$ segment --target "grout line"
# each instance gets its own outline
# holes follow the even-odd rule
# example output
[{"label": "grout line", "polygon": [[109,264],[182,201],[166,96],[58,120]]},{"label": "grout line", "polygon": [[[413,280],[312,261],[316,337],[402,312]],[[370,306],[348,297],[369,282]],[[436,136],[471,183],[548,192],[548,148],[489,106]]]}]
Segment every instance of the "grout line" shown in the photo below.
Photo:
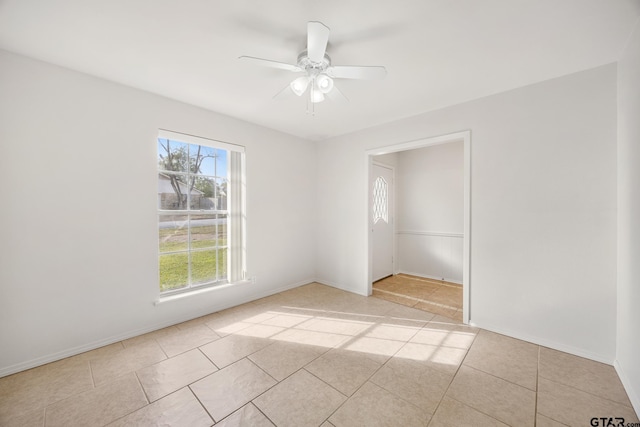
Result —
[{"label": "grout line", "polygon": [[[218,365],[216,365],[214,361],[205,354],[200,347],[197,347],[197,349],[206,359],[210,361],[217,370],[214,372],[217,372],[221,370],[223,368],[218,367]],[[229,366],[228,364],[227,366]],[[207,374],[206,376],[208,376]],[[202,378],[204,378],[203,376]]]},{"label": "grout line", "polygon": [[487,372],[479,368],[469,365],[464,365],[467,367],[474,370],[495,378],[501,380],[510,384],[531,392],[535,393],[537,396],[537,390],[533,390],[527,387],[504,378],[498,376],[489,372]]},{"label": "grout line", "polygon": [[447,395],[451,386],[455,380],[469,353],[478,336],[479,332],[474,335],[474,338],[468,349],[465,351],[465,355],[458,366],[449,383],[438,403],[435,408],[430,420],[429,425],[437,412],[444,397],[451,397]]},{"label": "grout line", "polygon": [[609,398],[594,394],[577,387],[570,385],[551,379],[544,376],[539,376],[546,380],[565,387],[584,393],[596,398],[600,399],[622,406],[629,408],[634,410],[634,408],[618,401],[610,399]]},{"label": "grout line", "polygon": [[[184,387],[189,390],[189,391],[195,398],[204,410],[209,416],[214,423],[215,424],[217,424],[217,422],[213,416],[202,402],[198,396],[196,395],[190,387],[192,383]],[[230,413],[229,416],[231,415]]]},{"label": "grout line", "polygon": [[447,396],[449,399],[454,400],[459,403],[463,405],[490,418],[495,420],[502,424],[508,425],[507,422],[499,419],[494,416],[487,413],[482,410],[475,407],[467,403],[453,397],[449,396]]},{"label": "grout line", "polygon": [[[140,378],[138,376],[137,372],[133,371],[135,372],[133,372],[141,389],[142,389],[143,393],[144,394],[148,404],[152,403],[144,387],[141,382]],[[157,400],[159,400],[158,398]]]},{"label": "grout line", "polygon": [[253,400],[251,401],[245,405],[244,406],[251,404],[254,407],[261,413],[262,413],[264,417],[268,420],[275,426],[277,426],[277,425],[274,420],[273,420],[260,408],[259,408],[257,404],[253,403]]},{"label": "grout line", "polygon": [[93,370],[91,363],[91,360],[88,360],[87,362],[89,366],[91,381],[92,379],[92,385],[95,390],[96,386]]}]

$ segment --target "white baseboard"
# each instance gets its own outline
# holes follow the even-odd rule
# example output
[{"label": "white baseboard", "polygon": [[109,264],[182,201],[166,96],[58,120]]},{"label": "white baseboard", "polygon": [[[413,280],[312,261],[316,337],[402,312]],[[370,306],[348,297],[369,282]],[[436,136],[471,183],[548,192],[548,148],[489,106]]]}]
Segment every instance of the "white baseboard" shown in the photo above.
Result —
[{"label": "white baseboard", "polygon": [[506,328],[484,323],[485,324],[471,321],[470,325],[493,332],[539,345],[592,360],[612,366],[614,361],[603,356],[574,347],[565,345],[560,343],[535,336],[521,333],[510,330]]},{"label": "white baseboard", "polygon": [[623,369],[619,363],[617,359],[614,362],[614,367],[619,377],[635,411],[637,416],[640,417],[640,397],[632,385],[631,382]]},{"label": "white baseboard", "polygon": [[308,279],[280,287],[257,293],[249,297],[242,298],[219,305],[212,306],[206,310],[202,310],[179,318],[175,318],[146,327],[133,330],[107,338],[99,340],[83,345],[74,347],[61,351],[2,368],[0,368],[0,378],[19,372],[89,351],[127,339],[194,319],[200,317],[275,294],[314,282],[316,279]]}]

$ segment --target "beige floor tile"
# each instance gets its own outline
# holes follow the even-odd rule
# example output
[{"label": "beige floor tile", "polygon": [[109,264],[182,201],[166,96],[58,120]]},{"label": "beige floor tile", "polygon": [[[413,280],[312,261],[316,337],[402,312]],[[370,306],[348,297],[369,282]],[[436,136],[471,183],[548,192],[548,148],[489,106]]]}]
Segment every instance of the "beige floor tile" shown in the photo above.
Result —
[{"label": "beige floor tile", "polygon": [[95,385],[99,386],[118,377],[123,375],[151,365],[167,358],[164,352],[156,342],[152,340],[137,345],[128,347],[109,357],[104,357],[97,359],[91,360],[90,364]]},{"label": "beige floor tile", "polygon": [[111,427],[144,426],[150,426],[195,427],[208,427],[213,425],[213,421],[189,389],[190,388],[183,388],[120,419],[109,425]]},{"label": "beige floor tile", "polygon": [[234,335],[241,336],[253,337],[262,338],[270,338],[278,334],[286,329],[286,328],[268,325],[262,324],[253,324],[252,326],[245,328],[234,333]]},{"label": "beige floor tile", "polygon": [[373,355],[384,356],[388,358],[394,355],[406,343],[403,341],[399,341],[384,339],[365,337],[356,337],[343,344],[340,348],[350,351]]},{"label": "beige floor tile", "polygon": [[330,333],[298,329],[288,329],[273,337],[274,340],[291,342],[295,343],[319,346],[329,348],[333,348],[339,346],[349,340],[351,337],[345,335]]},{"label": "beige floor tile", "polygon": [[328,348],[287,342],[281,341],[277,341],[247,357],[279,382],[314,360],[329,350]]},{"label": "beige floor tile", "polygon": [[540,347],[540,376],[578,389],[586,392],[630,406],[630,402],[620,380],[612,366],[547,348]]},{"label": "beige floor tile", "polygon": [[198,324],[185,329],[181,329],[174,333],[158,337],[157,341],[165,352],[169,358],[201,346],[221,338],[213,330],[204,324]]},{"label": "beige floor tile", "polygon": [[275,427],[274,424],[251,403],[244,406],[215,425],[217,427]]},{"label": "beige floor tile", "polygon": [[356,336],[370,327],[370,323],[335,317],[316,317],[296,326],[297,329],[335,334],[349,336]]},{"label": "beige floor tile", "polygon": [[275,316],[262,322],[263,325],[278,326],[276,327],[288,328],[293,327],[308,320],[312,318],[312,316],[306,315],[301,315],[286,313],[280,313]]},{"label": "beige floor tile", "polygon": [[279,427],[298,426],[318,426],[325,420],[346,400],[345,396],[303,369],[294,374],[254,400],[254,404],[271,420]]},{"label": "beige floor tile", "polygon": [[45,427],[61,426],[65,427],[72,426],[89,426],[104,425],[144,406],[148,403],[140,384],[133,373],[81,394],[63,400],[47,407],[45,414]]},{"label": "beige floor tile", "polygon": [[245,358],[191,385],[191,389],[216,422],[224,418],[264,392],[277,383],[274,379],[249,360]]},{"label": "beige floor tile", "polygon": [[462,366],[453,381],[447,393],[448,396],[507,424],[517,426],[533,426],[535,421],[536,393],[530,390],[469,367]]},{"label": "beige floor tile", "polygon": [[461,427],[507,427],[507,425],[462,403],[450,398],[445,397],[440,404],[428,427],[448,427],[452,426]]},{"label": "beige floor tile", "polygon": [[370,381],[430,414],[433,414],[452,380],[453,376],[427,367],[419,363],[405,359],[393,358],[374,374]]},{"label": "beige floor tile", "polygon": [[241,330],[254,325],[254,323],[244,322],[228,317],[224,316],[220,316],[215,318],[209,319],[205,324],[220,336],[223,337],[237,332]]},{"label": "beige floor tile", "polygon": [[442,286],[432,293],[433,294],[428,295],[428,300],[445,305],[446,306],[458,308],[462,308],[462,288],[458,289]]},{"label": "beige floor tile", "polygon": [[309,364],[305,369],[331,386],[346,396],[350,396],[376,372],[382,365],[387,358],[386,356],[369,355],[345,350],[335,349],[326,353]]},{"label": "beige floor tile", "polygon": [[394,280],[384,279],[373,283],[372,290],[381,290],[394,292],[401,288],[401,285],[397,283]]},{"label": "beige floor tile", "polygon": [[137,375],[141,383],[150,402],[155,401],[188,385],[218,370],[216,366],[199,351],[195,349],[137,371]]},{"label": "beige floor tile", "polygon": [[430,301],[420,301],[414,305],[414,308],[424,310],[432,313],[450,318],[456,317],[456,313],[458,312],[458,308]]},{"label": "beige floor tile", "polygon": [[[93,384],[88,359],[72,357],[8,376],[0,379],[0,420],[6,420],[35,410],[42,409],[48,405],[93,388]],[[123,349],[120,344],[119,349]]]},{"label": "beige floor tile", "polygon": [[10,418],[0,415],[0,426],[7,427],[41,427],[44,425],[45,409],[41,408],[39,409],[33,410],[14,416]]},{"label": "beige floor tile", "polygon": [[536,416],[536,427],[564,427],[567,425],[562,423],[561,423],[538,413]]},{"label": "beige floor tile", "polygon": [[337,427],[399,426],[408,427],[416,426],[425,426],[430,418],[427,413],[378,386],[369,382],[364,385],[339,408],[328,420]]},{"label": "beige floor tile", "polygon": [[412,297],[422,300],[429,299],[431,298],[431,295],[438,291],[441,287],[438,285],[426,282],[409,282],[404,284],[397,288],[396,287],[396,292]]},{"label": "beige floor tile", "polygon": [[76,360],[92,360],[98,358],[107,357],[120,351],[124,347],[123,342],[117,342],[112,344],[100,347],[93,350],[90,350],[68,358],[63,360],[73,361]]},{"label": "beige floor tile", "polygon": [[165,336],[175,334],[180,330],[175,326],[165,328],[161,329],[144,334],[122,341],[123,347],[129,347],[143,343],[151,341],[156,341],[156,339]]},{"label": "beige floor tile", "polygon": [[460,321],[455,320],[450,317],[439,315],[437,313],[429,323],[436,324],[443,328],[450,327],[458,326],[464,328],[464,330],[472,331],[477,333],[480,329],[469,325],[465,325]]},{"label": "beige floor tile", "polygon": [[214,319],[224,319],[231,320],[235,322],[255,323],[259,323],[276,315],[276,313],[272,313],[267,306],[252,304],[243,304],[222,311],[217,313],[204,323],[209,323]]},{"label": "beige floor tile", "polygon": [[623,417],[626,423],[639,422],[632,408],[594,395],[541,377],[538,384],[538,413],[554,420],[570,426],[588,426],[592,417]]},{"label": "beige floor tile", "polygon": [[396,293],[392,293],[388,291],[373,289],[372,294],[375,297],[383,299],[394,303],[399,304],[410,307],[413,307],[418,301],[412,298],[409,298]]},{"label": "beige floor tile", "polygon": [[380,323],[371,326],[364,332],[363,336],[370,338],[383,339],[403,342],[407,342],[421,329],[415,326],[397,325],[390,323]]},{"label": "beige floor tile", "polygon": [[425,326],[432,329],[445,330],[461,332],[477,335],[480,330],[479,328],[472,326],[463,324],[462,322],[454,319],[439,315],[435,315],[433,319]]},{"label": "beige floor tile", "polygon": [[274,341],[264,338],[246,336],[230,335],[203,346],[199,349],[220,368],[227,366],[245,357],[270,345]]},{"label": "beige floor tile", "polygon": [[400,274],[388,279],[375,283],[373,288],[374,292],[374,296],[390,300],[410,306],[417,309],[446,316],[457,320],[462,321],[462,286],[455,284],[432,279],[420,278],[422,277]]},{"label": "beige floor tile", "polygon": [[483,330],[478,335],[465,359],[464,364],[535,391],[537,382],[538,356],[539,349],[537,345],[502,335]]},{"label": "beige floor tile", "polygon": [[404,306],[395,306],[385,314],[392,324],[403,324],[421,327],[425,325],[428,321],[432,320],[435,315],[426,311]]},{"label": "beige floor tile", "polygon": [[408,342],[393,357],[419,362],[427,366],[444,372],[448,374],[455,374],[463,360],[467,351],[463,349]]},{"label": "beige floor tile", "polygon": [[457,348],[466,350],[470,348],[476,336],[476,332],[459,327],[453,327],[439,323],[432,323],[430,322],[415,334],[412,338],[410,342],[437,346]]}]

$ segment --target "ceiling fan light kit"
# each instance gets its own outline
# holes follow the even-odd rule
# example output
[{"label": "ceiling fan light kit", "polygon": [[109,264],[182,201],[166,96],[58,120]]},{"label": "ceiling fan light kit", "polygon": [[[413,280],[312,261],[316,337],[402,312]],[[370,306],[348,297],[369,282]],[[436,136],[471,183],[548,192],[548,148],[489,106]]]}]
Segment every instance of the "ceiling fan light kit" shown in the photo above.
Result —
[{"label": "ceiling fan light kit", "polygon": [[252,61],[268,67],[281,69],[298,73],[304,73],[304,75],[293,80],[289,86],[295,95],[302,96],[309,88],[309,101],[313,104],[324,101],[325,97],[333,91],[338,93],[342,98],[347,99],[334,86],[334,79],[383,79],[386,75],[386,69],[382,66],[331,66],[331,60],[326,51],[330,29],[320,22],[312,21],[307,24],[307,49],[299,54],[295,65],[259,58],[240,55],[239,59]]}]

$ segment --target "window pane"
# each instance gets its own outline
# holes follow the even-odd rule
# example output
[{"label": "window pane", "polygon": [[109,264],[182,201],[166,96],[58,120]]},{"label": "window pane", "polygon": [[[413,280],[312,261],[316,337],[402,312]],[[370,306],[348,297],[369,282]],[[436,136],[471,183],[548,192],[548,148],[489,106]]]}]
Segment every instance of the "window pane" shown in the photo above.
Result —
[{"label": "window pane", "polygon": [[190,172],[195,175],[215,175],[215,168],[217,153],[219,151],[214,148],[205,146],[191,144],[189,145],[190,165]]},{"label": "window pane", "polygon": [[159,170],[161,171],[188,172],[188,145],[180,142],[167,139],[158,138],[158,160]]},{"label": "window pane", "polygon": [[204,248],[212,248],[217,246],[217,228],[218,220],[216,215],[192,215],[190,224],[191,228],[191,249]]},{"label": "window pane", "polygon": [[159,261],[160,267],[160,288],[161,292],[182,288],[188,285],[188,253],[175,253],[177,254],[160,255]]},{"label": "window pane", "polygon": [[218,250],[218,255],[217,259],[218,269],[219,280],[227,280],[227,256],[228,250],[226,249],[222,249]]},{"label": "window pane", "polygon": [[161,253],[185,250],[188,250],[188,217],[185,215],[159,215],[159,250]]},{"label": "window pane", "polygon": [[216,250],[206,250],[202,251],[193,251],[191,255],[192,259],[191,270],[191,278],[193,284],[198,284],[217,281],[220,274],[217,267],[217,259],[218,255]]},{"label": "window pane", "polygon": [[228,152],[225,150],[218,149],[216,155],[217,153],[216,160],[216,171],[215,175],[218,177],[228,178],[227,165],[227,160]]},{"label": "window pane", "polygon": [[210,176],[195,176],[190,178],[192,183],[191,190],[191,209],[198,210],[215,210],[217,205],[217,200],[215,196],[216,191],[215,186],[215,179]]},{"label": "window pane", "polygon": [[219,210],[227,210],[228,208],[227,202],[228,180],[225,178],[216,178],[216,197],[217,205]]},{"label": "window pane", "polygon": [[158,175],[158,208],[164,210],[182,210],[187,209],[187,199],[188,187],[186,184],[187,180],[186,175],[171,173],[164,173],[160,172]]},{"label": "window pane", "polygon": [[217,242],[219,247],[227,247],[227,215],[219,215],[218,224],[217,234],[218,238]]}]

